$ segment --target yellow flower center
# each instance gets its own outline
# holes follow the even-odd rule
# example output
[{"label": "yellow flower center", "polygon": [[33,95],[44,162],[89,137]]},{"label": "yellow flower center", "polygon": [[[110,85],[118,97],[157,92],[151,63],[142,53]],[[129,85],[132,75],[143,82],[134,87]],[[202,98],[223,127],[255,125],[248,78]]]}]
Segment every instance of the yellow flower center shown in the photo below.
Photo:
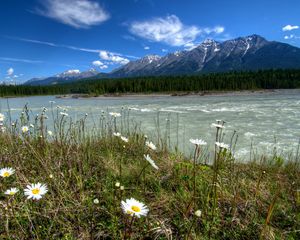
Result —
[{"label": "yellow flower center", "polygon": [[10,175],[10,173],[8,172],[4,172],[3,175],[3,177],[9,177]]},{"label": "yellow flower center", "polygon": [[8,194],[13,195],[16,193],[14,191],[9,191],[11,192]]},{"label": "yellow flower center", "polygon": [[39,194],[40,190],[41,189],[36,188],[34,189],[32,189],[32,194],[37,195],[35,194]]},{"label": "yellow flower center", "polygon": [[141,211],[140,207],[136,206],[132,206],[131,209],[135,212],[140,212]]}]

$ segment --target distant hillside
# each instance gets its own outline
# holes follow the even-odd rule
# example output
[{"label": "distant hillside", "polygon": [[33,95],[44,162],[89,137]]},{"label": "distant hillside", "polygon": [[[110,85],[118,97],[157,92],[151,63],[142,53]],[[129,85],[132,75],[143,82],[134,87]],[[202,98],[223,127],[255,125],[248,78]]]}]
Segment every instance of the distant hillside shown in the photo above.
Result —
[{"label": "distant hillside", "polygon": [[235,91],[246,90],[269,89],[289,89],[300,88],[300,69],[286,69],[282,70],[278,69],[276,70],[248,71],[221,73],[199,74],[198,75],[164,76],[133,77],[113,79],[105,79],[83,80],[75,82],[69,82],[62,84],[58,84],[43,86],[20,85],[12,86],[2,85],[0,88],[0,97],[9,96],[43,95],[70,94],[84,94],[87,96],[97,96],[103,94],[108,94],[145,93],[157,93],[159,92],[175,94],[183,94],[193,93],[202,94],[208,91]]},{"label": "distant hillside", "polygon": [[24,85],[50,85],[61,84],[71,82],[75,82],[83,79],[87,79],[98,78],[107,74],[103,73],[99,73],[96,69],[90,69],[90,70],[82,72],[78,70],[68,70],[64,72],[51,77],[43,78],[35,78],[31,79],[24,83]]}]

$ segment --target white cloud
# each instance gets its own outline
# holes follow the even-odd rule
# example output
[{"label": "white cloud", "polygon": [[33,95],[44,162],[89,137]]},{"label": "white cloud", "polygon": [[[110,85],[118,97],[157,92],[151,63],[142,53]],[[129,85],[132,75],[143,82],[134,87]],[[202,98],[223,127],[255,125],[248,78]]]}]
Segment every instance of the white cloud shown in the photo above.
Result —
[{"label": "white cloud", "polygon": [[9,68],[7,71],[7,75],[10,76],[12,76],[14,72],[14,69],[13,68]]},{"label": "white cloud", "polygon": [[109,67],[107,65],[104,65],[100,66],[100,69],[107,69]]},{"label": "white cloud", "polygon": [[[100,53],[101,51],[105,51],[107,50],[94,49],[78,47],[70,45],[67,45],[50,42],[42,41],[38,40],[30,39],[15,37],[7,36],[7,38],[19,41],[27,42],[32,43],[44,45],[52,47],[65,48],[72,50],[79,51],[87,52],[92,53]],[[140,58],[135,56],[129,55],[127,55],[119,53],[111,52],[112,54],[126,57],[135,59],[139,59]]]},{"label": "white cloud", "polygon": [[224,32],[225,30],[225,28],[221,26],[214,26],[216,27],[212,28],[207,27],[202,30],[207,34],[216,33],[216,34],[220,34]]},{"label": "white cloud", "polygon": [[94,66],[99,67],[104,65],[101,61],[97,60],[98,61],[93,61],[92,63]]},{"label": "white cloud", "polygon": [[297,29],[299,29],[299,26],[295,25],[296,26],[289,25],[287,25],[283,27],[282,30],[283,31],[289,31]]},{"label": "white cloud", "polygon": [[0,60],[7,61],[19,62],[28,63],[33,63],[31,64],[38,63],[43,63],[43,61],[36,60],[24,59],[12,58],[4,57],[0,57]]},{"label": "white cloud", "polygon": [[149,50],[151,48],[149,46],[145,46],[144,49],[145,50]]},{"label": "white cloud", "polygon": [[168,52],[168,50],[166,49],[161,49],[162,52]]},{"label": "white cloud", "polygon": [[106,69],[109,67],[102,62],[98,60],[94,61],[91,63],[95,66],[100,68],[101,69]]},{"label": "white cloud", "polygon": [[40,2],[44,5],[44,9],[37,10],[37,13],[44,16],[54,19],[64,24],[66,24],[76,28],[87,28],[91,26],[97,25],[109,19],[109,15],[97,2],[90,0],[44,0]]},{"label": "white cloud", "polygon": [[285,35],[284,38],[285,40],[294,39],[300,39],[300,37],[293,34],[289,34],[291,35]]},{"label": "white cloud", "polygon": [[163,42],[169,45],[174,46],[182,46],[188,43],[195,41],[197,37],[201,35],[213,34],[219,34],[224,32],[224,27],[220,26],[217,26],[213,28],[200,28],[196,26],[185,26],[176,15],[170,15],[165,18],[155,18],[149,21],[139,22],[135,22],[131,23],[129,29],[131,33],[143,38],[156,42]]},{"label": "white cloud", "polygon": [[117,64],[121,64],[123,65],[128,63],[129,61],[128,59],[111,52],[106,51],[102,50],[101,50],[99,54],[100,58],[103,60],[110,61]]},{"label": "white cloud", "polygon": [[191,50],[195,48],[200,44],[198,43],[188,43],[184,45],[185,50]]}]

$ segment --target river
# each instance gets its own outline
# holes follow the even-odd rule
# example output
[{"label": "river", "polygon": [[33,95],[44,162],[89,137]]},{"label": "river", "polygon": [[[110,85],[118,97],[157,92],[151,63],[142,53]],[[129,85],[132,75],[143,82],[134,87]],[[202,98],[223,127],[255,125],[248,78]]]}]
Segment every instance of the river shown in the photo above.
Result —
[{"label": "river", "polygon": [[296,152],[300,136],[300,90],[278,90],[274,92],[259,92],[248,94],[233,94],[198,96],[182,96],[178,97],[164,96],[144,96],[110,97],[77,99],[67,98],[57,98],[53,96],[42,96],[0,99],[0,112],[7,114],[9,104],[12,119],[18,118],[26,102],[34,114],[40,113],[43,107],[50,108],[50,101],[55,101],[54,107],[58,105],[68,109],[69,118],[78,119],[88,113],[87,120],[90,126],[103,112],[119,112],[130,107],[130,118],[141,125],[142,131],[155,141],[157,128],[157,121],[158,117],[162,136],[165,130],[169,131],[172,144],[178,144],[179,149],[184,152],[191,152],[193,147],[189,142],[189,138],[202,138],[213,146],[216,129],[210,125],[218,120],[225,120],[225,134],[224,142],[228,142],[234,130],[237,130],[238,138],[235,155],[241,159],[248,159],[252,143],[254,151],[271,154],[275,146],[278,153],[282,152],[287,153]]}]

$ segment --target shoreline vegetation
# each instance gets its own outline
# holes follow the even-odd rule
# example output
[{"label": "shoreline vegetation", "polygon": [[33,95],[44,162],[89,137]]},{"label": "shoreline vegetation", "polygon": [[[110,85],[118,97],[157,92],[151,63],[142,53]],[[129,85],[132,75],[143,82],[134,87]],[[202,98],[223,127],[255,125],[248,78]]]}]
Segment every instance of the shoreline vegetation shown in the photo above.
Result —
[{"label": "shoreline vegetation", "polygon": [[96,99],[109,98],[133,98],[138,97],[136,98],[153,97],[177,97],[196,96],[200,96],[198,97],[205,96],[240,96],[240,95],[244,96],[256,94],[270,94],[277,93],[281,91],[289,90],[291,89],[265,89],[263,90],[247,90],[225,91],[214,91],[192,92],[182,92],[160,93],[115,93],[98,95],[88,94],[75,94],[57,95],[56,98],[68,99],[70,98],[77,99],[92,98]]},{"label": "shoreline vegetation", "polygon": [[[229,143],[224,139],[225,121],[219,120],[212,124],[215,130],[214,154],[208,160],[206,139],[190,139],[189,143],[195,147],[191,157],[186,157],[176,150],[172,151],[167,147],[168,135],[155,141],[142,133],[130,122],[126,112],[104,112],[99,120],[99,126],[88,133],[85,123],[88,115],[74,122],[69,116],[67,110],[57,106],[52,100],[50,109],[43,108],[40,114],[32,116],[30,109],[26,105],[19,119],[13,119],[8,115],[0,114],[0,239],[171,239],[202,239],[206,240],[211,239],[282,239],[295,240],[300,238],[300,157],[299,148],[284,157],[275,151],[272,156],[253,154],[248,163],[241,163],[235,157],[233,151],[237,138],[234,134]],[[47,121],[53,121],[53,128],[47,128]]]},{"label": "shoreline vegetation", "polygon": [[43,95],[76,95],[81,94],[85,96],[101,96],[105,95],[110,96],[128,94],[154,94],[165,93],[173,95],[183,95],[195,93],[202,95],[227,91],[231,92],[246,91],[260,91],[276,89],[295,89],[300,88],[300,69],[289,69],[279,70],[269,70],[241,72],[213,73],[200,75],[182,76],[159,76],[137,77],[126,78],[104,79],[88,79],[75,82],[66,83],[60,82],[57,84],[49,86],[42,86],[20,85],[13,86],[9,85],[1,85],[0,90],[0,97],[28,96]]}]

